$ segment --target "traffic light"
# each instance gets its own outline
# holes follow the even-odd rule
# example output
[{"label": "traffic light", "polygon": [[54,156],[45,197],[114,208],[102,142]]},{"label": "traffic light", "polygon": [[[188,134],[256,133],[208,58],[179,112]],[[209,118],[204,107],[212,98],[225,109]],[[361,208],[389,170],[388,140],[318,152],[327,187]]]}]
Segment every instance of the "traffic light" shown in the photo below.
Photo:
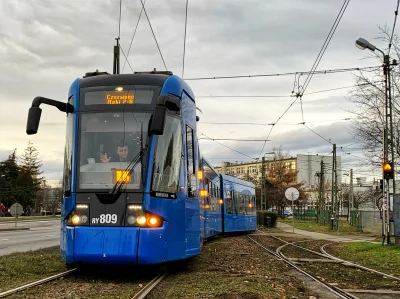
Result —
[{"label": "traffic light", "polygon": [[394,175],[393,170],[393,163],[389,162],[385,162],[383,165],[383,167],[384,179],[389,180],[389,179],[393,179]]},{"label": "traffic light", "polygon": [[383,190],[383,179],[379,180],[379,189],[382,190]]}]

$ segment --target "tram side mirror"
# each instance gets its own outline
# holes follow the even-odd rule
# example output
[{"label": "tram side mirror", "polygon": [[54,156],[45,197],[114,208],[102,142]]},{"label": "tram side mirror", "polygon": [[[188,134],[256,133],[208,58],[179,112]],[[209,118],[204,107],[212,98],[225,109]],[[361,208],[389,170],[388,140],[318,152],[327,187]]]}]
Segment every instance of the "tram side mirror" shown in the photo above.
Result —
[{"label": "tram side mirror", "polygon": [[156,106],[154,110],[150,127],[149,134],[152,135],[163,135],[165,124],[167,108],[162,106]]},{"label": "tram side mirror", "polygon": [[199,116],[196,116],[196,121],[197,123],[200,119]]},{"label": "tram side mirror", "polygon": [[26,132],[28,135],[32,135],[37,133],[40,120],[42,111],[42,109],[38,107],[31,107],[29,110],[27,122]]},{"label": "tram side mirror", "polygon": [[162,95],[158,97],[157,102],[157,106],[165,106],[168,110],[173,111],[180,111],[181,107],[181,103],[179,98],[172,97],[170,96]]}]

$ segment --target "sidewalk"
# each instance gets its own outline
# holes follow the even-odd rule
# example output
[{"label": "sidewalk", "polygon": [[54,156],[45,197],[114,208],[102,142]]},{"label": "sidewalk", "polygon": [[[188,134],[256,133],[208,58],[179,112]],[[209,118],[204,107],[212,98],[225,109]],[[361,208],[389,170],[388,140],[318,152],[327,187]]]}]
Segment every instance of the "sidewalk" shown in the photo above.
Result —
[{"label": "sidewalk", "polygon": [[[356,235],[352,236],[353,235],[333,235],[321,233],[302,230],[295,228],[294,230],[295,234],[297,234],[309,237],[309,238],[325,240],[339,242],[349,242],[364,241],[368,242],[372,241],[376,238],[374,237]],[[293,233],[293,227],[290,225],[278,222],[277,221],[276,227],[281,230],[289,233]]]}]

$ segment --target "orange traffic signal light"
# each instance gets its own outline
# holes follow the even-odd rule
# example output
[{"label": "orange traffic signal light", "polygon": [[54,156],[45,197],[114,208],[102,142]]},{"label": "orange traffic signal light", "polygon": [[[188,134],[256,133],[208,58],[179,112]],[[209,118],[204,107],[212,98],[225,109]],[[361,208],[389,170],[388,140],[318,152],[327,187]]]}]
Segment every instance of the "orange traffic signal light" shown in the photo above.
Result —
[{"label": "orange traffic signal light", "polygon": [[385,162],[383,165],[383,173],[384,179],[388,179],[386,180],[392,179],[394,178],[393,171],[393,164],[390,162]]}]

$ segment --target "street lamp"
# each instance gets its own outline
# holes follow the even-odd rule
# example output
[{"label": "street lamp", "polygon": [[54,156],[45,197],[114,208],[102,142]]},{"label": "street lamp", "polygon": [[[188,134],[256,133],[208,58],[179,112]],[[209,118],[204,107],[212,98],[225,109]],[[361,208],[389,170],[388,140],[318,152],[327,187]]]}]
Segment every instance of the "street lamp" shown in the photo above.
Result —
[{"label": "street lamp", "polygon": [[[387,243],[391,244],[390,238],[389,205],[390,192],[389,187],[389,179],[393,178],[393,196],[395,193],[395,178],[390,176],[385,176],[385,165],[389,165],[389,149],[388,145],[390,140],[391,147],[390,150],[391,156],[391,160],[390,162],[394,164],[394,144],[392,110],[391,90],[390,79],[391,81],[390,70],[390,57],[381,50],[376,47],[363,38],[359,38],[355,43],[356,47],[363,50],[368,49],[374,52],[376,50],[380,52],[383,56],[383,66],[385,82],[385,107],[384,109],[385,121],[383,137],[383,183],[384,181],[383,191],[384,200],[388,202],[387,212],[386,210],[387,227],[383,228],[383,235],[387,234]],[[393,209],[393,214],[398,213],[396,205],[394,202]],[[400,239],[396,237],[396,243],[400,243]],[[397,235],[398,228],[395,227],[395,235]],[[397,65],[397,61],[393,60],[393,65]],[[385,217],[382,217],[384,222]],[[389,136],[389,131],[390,133],[390,139]]]},{"label": "street lamp", "polygon": [[382,53],[383,56],[385,56],[384,52],[375,46],[371,44],[366,40],[362,38],[359,38],[355,43],[356,47],[362,50],[368,49],[374,52],[376,50],[377,50]]}]

